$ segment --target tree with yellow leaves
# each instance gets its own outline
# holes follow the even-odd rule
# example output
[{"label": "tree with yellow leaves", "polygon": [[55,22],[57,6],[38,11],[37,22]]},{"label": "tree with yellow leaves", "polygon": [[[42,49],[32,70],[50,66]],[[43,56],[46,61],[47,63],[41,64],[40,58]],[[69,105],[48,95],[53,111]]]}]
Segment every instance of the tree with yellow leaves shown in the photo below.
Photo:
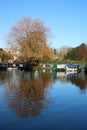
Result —
[{"label": "tree with yellow leaves", "polygon": [[17,54],[18,54],[19,57],[23,57],[21,58],[25,61],[32,57],[36,58],[37,59],[42,59],[46,58],[50,59],[54,57],[55,57],[54,51],[50,51],[53,49],[50,49],[50,44],[48,44],[48,39],[51,33],[49,28],[45,26],[43,22],[41,20],[37,19],[32,20],[31,18],[24,18],[20,20],[19,20],[17,24],[11,28],[11,30],[7,37],[7,42],[10,46],[11,50],[12,51]]}]

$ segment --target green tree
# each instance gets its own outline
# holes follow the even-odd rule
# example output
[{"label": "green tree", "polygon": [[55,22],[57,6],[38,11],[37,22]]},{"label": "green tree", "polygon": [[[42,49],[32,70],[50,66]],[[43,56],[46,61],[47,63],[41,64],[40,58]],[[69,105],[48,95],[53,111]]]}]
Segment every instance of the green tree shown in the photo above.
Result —
[{"label": "green tree", "polygon": [[75,47],[77,48],[71,48],[67,53],[64,58],[64,59],[77,60],[87,60],[87,56],[86,58],[87,52],[87,45],[84,43],[80,44],[82,45]]},{"label": "green tree", "polygon": [[71,48],[73,49],[70,49],[64,57],[64,59],[76,60],[76,55],[77,49],[75,48]]}]

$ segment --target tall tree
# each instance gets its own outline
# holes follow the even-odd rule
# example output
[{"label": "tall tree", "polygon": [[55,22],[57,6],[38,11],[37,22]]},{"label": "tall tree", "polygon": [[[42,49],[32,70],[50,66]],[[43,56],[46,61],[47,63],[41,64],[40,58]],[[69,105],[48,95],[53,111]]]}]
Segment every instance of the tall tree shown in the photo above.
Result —
[{"label": "tall tree", "polygon": [[[49,28],[45,26],[43,22],[41,20],[37,19],[32,20],[31,18],[24,18],[19,21],[18,22],[15,26],[12,27],[10,32],[7,37],[7,43],[10,44],[11,50],[15,52],[14,53],[18,54],[20,56],[25,60],[30,59],[28,58],[33,57],[43,59],[44,55],[48,55],[49,52],[47,52],[48,48],[48,44],[47,42],[49,37],[51,33]],[[51,57],[52,53],[51,55],[49,55],[51,59]],[[53,54],[54,56],[54,53]]]},{"label": "tall tree", "polygon": [[87,60],[86,56],[87,54],[87,45],[84,43],[83,43],[78,47],[78,51],[77,55],[79,60]]}]

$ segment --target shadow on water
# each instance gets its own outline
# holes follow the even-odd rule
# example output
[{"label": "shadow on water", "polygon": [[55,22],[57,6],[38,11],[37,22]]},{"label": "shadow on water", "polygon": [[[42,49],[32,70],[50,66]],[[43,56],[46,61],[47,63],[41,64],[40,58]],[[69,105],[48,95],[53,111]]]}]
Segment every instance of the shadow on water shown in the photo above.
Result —
[{"label": "shadow on water", "polygon": [[82,90],[87,89],[87,74],[81,73],[68,73],[68,74],[64,72],[43,72],[39,71],[31,72],[12,71],[10,72],[0,72],[0,84],[3,83],[4,83],[6,87],[5,90],[5,98],[8,105],[10,109],[12,109],[18,117],[23,118],[34,117],[40,115],[42,110],[45,108],[47,108],[51,102],[47,96],[46,96],[48,91],[47,90],[52,88],[53,87],[52,84],[57,81],[66,82],[70,82],[76,86],[78,86],[80,90]]}]

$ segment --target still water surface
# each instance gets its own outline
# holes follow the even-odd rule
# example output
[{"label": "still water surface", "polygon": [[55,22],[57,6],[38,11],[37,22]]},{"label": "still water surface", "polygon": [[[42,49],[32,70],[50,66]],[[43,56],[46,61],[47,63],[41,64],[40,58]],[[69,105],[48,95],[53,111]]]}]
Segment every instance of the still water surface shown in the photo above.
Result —
[{"label": "still water surface", "polygon": [[7,71],[9,72],[0,72],[0,130],[52,130],[86,130],[87,128],[87,75],[82,73],[76,74],[68,74],[57,72],[36,72],[38,71],[32,72],[11,71]]}]

